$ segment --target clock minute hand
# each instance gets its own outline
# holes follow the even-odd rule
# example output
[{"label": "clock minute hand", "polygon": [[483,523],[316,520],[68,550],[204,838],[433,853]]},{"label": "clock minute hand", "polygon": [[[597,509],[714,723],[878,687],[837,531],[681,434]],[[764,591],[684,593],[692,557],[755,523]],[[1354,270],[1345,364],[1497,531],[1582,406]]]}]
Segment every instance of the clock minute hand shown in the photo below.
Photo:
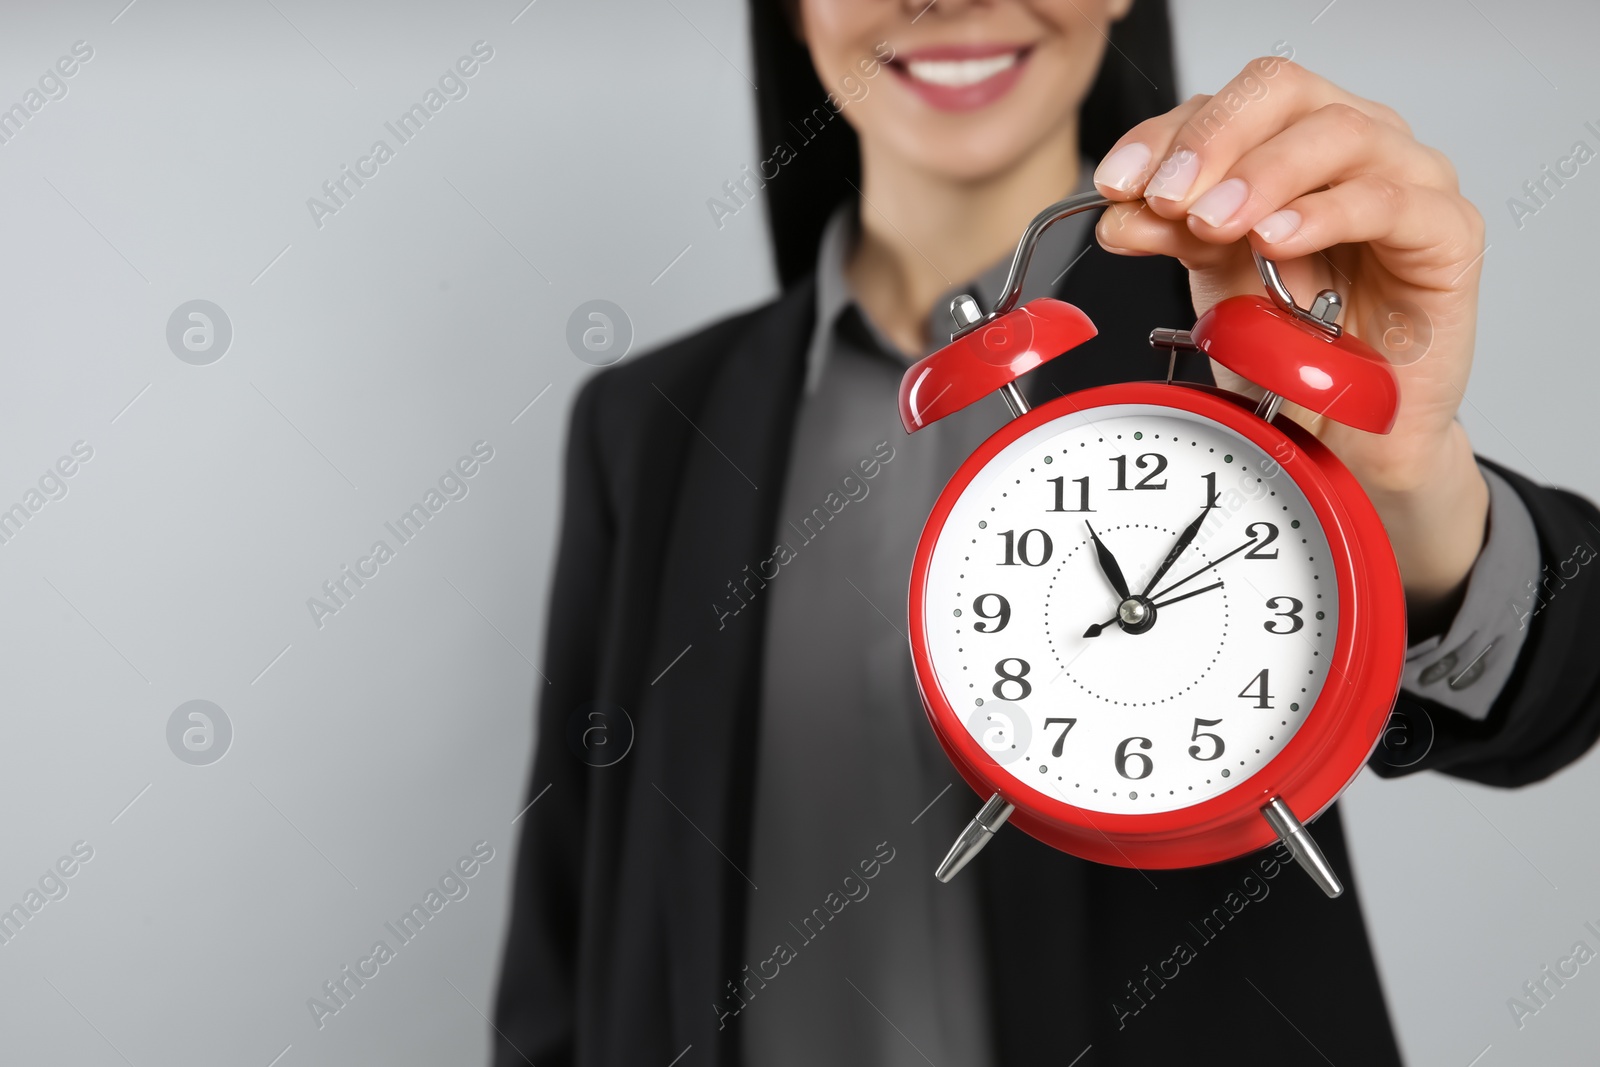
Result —
[{"label": "clock minute hand", "polygon": [[1215,504],[1208,502],[1199,515],[1184,529],[1158,569],[1141,592],[1141,596],[1149,597],[1152,590],[1192,542],[1199,531],[1207,515]]},{"label": "clock minute hand", "polygon": [[1126,580],[1116,559],[1100,540],[1090,524],[1086,521],[1096,552],[1100,568],[1121,600],[1127,600],[1130,594]]}]

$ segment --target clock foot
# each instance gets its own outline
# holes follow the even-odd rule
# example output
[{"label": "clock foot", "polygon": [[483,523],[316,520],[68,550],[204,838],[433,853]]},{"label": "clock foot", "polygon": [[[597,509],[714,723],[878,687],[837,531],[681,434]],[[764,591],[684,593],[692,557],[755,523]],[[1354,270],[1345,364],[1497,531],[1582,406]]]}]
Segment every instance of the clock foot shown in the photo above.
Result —
[{"label": "clock foot", "polygon": [[1014,809],[1014,805],[1007,802],[997,792],[986,801],[977,814],[962,832],[936,871],[936,878],[942,883],[947,883],[975,857],[1004,824]]},{"label": "clock foot", "polygon": [[1260,810],[1277,835],[1289,848],[1294,858],[1324,893],[1331,898],[1338,898],[1343,892],[1342,884],[1318,846],[1281,797],[1275,797]]}]

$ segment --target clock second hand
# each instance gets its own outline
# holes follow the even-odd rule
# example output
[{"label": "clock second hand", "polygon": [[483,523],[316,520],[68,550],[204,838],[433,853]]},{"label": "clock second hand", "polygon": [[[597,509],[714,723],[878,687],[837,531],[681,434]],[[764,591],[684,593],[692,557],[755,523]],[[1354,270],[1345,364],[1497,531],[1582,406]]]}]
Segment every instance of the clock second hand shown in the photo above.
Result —
[{"label": "clock second hand", "polygon": [[1220,580],[1206,586],[1180,595],[1167,600],[1153,603],[1152,607],[1161,608],[1224,586],[1224,582]]},{"label": "clock second hand", "polygon": [[[1220,580],[1211,584],[1163,601],[1152,602],[1150,608],[1162,608],[1215,589],[1223,587],[1225,583]],[[1086,638],[1097,637],[1107,628],[1119,618],[1117,614],[1103,623],[1090,626],[1083,635]]]},{"label": "clock second hand", "polygon": [[[1232,556],[1257,544],[1256,539],[1251,539],[1166,587],[1149,598],[1154,603],[1156,598],[1162,597],[1221,563]],[[1094,624],[1087,628],[1083,636],[1087,638],[1097,637],[1105,629],[1118,621],[1119,615],[1114,615],[1103,623]]]},{"label": "clock second hand", "polygon": [[1233,549],[1181,579],[1169,585],[1164,589],[1153,595],[1160,597],[1183,585],[1214,567],[1237,553],[1253,546],[1258,542],[1252,539]]}]

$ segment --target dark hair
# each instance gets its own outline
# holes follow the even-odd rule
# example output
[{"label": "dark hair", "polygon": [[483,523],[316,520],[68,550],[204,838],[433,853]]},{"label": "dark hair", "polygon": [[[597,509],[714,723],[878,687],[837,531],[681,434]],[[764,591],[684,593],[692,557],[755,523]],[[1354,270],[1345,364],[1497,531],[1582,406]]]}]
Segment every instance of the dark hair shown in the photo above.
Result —
[{"label": "dark hair", "polygon": [[[767,180],[765,191],[767,216],[780,283],[786,288],[813,268],[822,229],[834,206],[853,193],[848,182],[860,183],[860,156],[856,135],[847,122],[818,121],[818,115],[834,118],[806,47],[793,31],[789,14],[790,0],[750,0],[750,20],[755,74],[759,145],[763,160],[782,144],[792,145],[776,176]],[[1176,107],[1176,75],[1167,0],[1136,0],[1127,16],[1113,25],[1102,65],[1081,110],[1080,143],[1084,155],[1098,160],[1122,134],[1142,120]]]}]

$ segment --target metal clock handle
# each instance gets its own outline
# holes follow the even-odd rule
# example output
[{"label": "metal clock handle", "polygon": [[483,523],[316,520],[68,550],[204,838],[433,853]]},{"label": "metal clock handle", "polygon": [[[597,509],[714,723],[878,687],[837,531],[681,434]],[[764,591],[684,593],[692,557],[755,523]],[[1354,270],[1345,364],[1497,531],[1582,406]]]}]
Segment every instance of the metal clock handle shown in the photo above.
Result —
[{"label": "metal clock handle", "polygon": [[[975,298],[969,294],[958,295],[950,302],[949,311],[955,326],[950,336],[953,341],[1013,310],[1020,299],[1024,277],[1040,237],[1054,223],[1083,211],[1109,206],[1113,202],[1095,193],[1084,193],[1069,197],[1047,207],[1031,220],[1016,248],[1001,297],[993,309],[985,314]],[[1018,418],[1031,408],[1014,382],[1008,382],[1000,391],[1013,416]]]}]

